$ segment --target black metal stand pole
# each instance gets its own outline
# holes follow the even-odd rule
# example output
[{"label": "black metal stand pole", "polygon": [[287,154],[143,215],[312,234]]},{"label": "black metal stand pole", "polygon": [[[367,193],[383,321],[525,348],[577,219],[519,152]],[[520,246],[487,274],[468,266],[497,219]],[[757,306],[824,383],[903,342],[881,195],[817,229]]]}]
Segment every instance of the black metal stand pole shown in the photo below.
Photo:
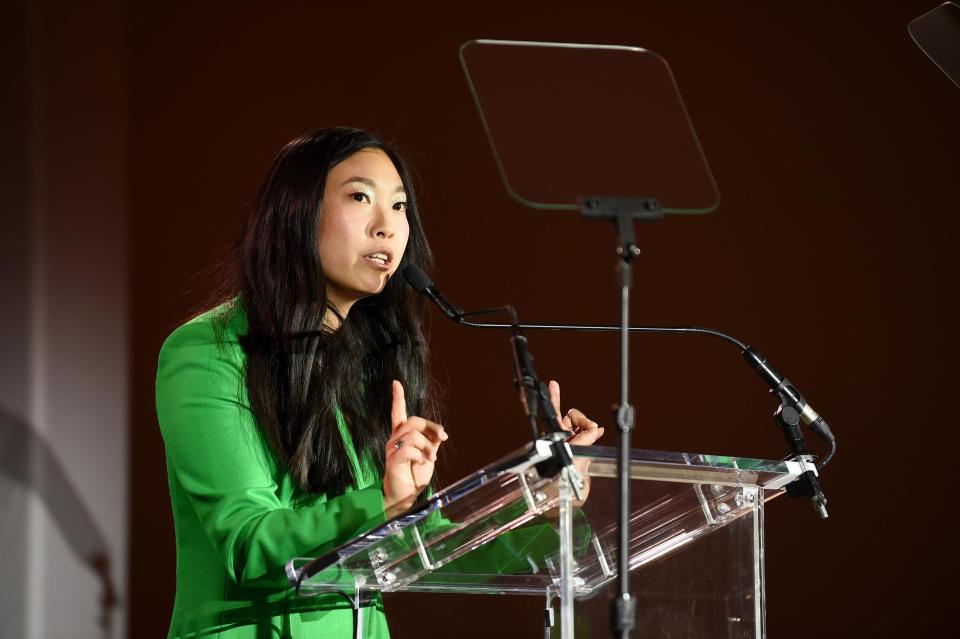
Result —
[{"label": "black metal stand pole", "polygon": [[618,521],[618,595],[611,603],[611,629],[614,637],[629,639],[635,630],[636,602],[630,591],[629,571],[630,458],[632,449],[631,436],[635,423],[635,411],[629,400],[629,307],[632,282],[632,262],[640,253],[635,241],[634,222],[639,221],[659,221],[663,216],[659,201],[651,198],[581,197],[581,212],[588,218],[612,220],[616,228],[619,244],[617,248],[620,295],[620,395],[614,418],[619,432],[618,459],[619,506]]},{"label": "black metal stand pole", "polygon": [[611,628],[615,637],[630,639],[635,627],[635,599],[630,592],[629,552],[630,472],[631,437],[635,422],[635,411],[628,398],[629,386],[629,305],[632,280],[632,260],[638,250],[634,244],[619,246],[620,259],[619,267],[621,318],[620,351],[620,398],[616,413],[616,422],[619,433],[618,466],[619,495],[618,532],[618,595],[611,605]]}]

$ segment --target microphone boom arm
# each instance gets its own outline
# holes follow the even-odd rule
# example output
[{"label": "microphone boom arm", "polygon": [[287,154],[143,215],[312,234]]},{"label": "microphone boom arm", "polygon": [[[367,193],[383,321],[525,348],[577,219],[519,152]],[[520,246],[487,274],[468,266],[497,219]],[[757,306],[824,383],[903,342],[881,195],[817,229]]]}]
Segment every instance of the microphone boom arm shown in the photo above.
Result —
[{"label": "microphone boom arm", "polygon": [[[695,326],[627,326],[626,331],[638,333],[697,334],[717,338],[737,348],[745,360],[766,383],[771,393],[779,399],[779,406],[775,414],[775,420],[786,436],[791,448],[791,454],[805,465],[810,461],[799,427],[800,422],[805,423],[831,447],[828,455],[798,481],[803,486],[793,486],[796,493],[812,497],[815,506],[822,517],[826,516],[826,500],[816,479],[816,470],[823,469],[836,453],[836,440],[825,420],[815,411],[792,383],[776,371],[758,351],[735,337],[719,330]],[[525,340],[520,332],[524,330],[573,330],[587,332],[615,332],[623,334],[624,326],[603,325],[519,323],[513,307],[503,307],[470,312],[465,312],[444,297],[425,273],[413,265],[407,265],[403,275],[414,289],[425,294],[454,322],[471,328],[510,330],[513,336],[515,362],[519,364],[516,349],[517,335],[524,342],[521,347],[525,347]],[[552,407],[542,385],[536,379],[534,373],[528,397],[533,398],[539,394],[545,410],[541,417],[549,420]],[[475,322],[466,318],[508,311],[513,321],[509,323]],[[526,381],[518,378],[518,385]]]}]

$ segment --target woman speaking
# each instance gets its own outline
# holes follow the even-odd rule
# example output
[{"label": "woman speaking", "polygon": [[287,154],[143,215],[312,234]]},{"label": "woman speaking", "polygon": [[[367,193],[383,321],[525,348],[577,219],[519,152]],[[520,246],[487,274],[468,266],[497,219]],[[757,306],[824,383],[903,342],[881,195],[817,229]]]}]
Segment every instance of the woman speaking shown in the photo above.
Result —
[{"label": "woman speaking", "polygon": [[[348,602],[335,594],[298,599],[288,587],[283,567],[291,557],[318,556],[409,508],[429,484],[440,449],[449,437],[437,419],[430,391],[427,345],[420,325],[424,309],[418,296],[394,275],[409,263],[429,271],[432,261],[407,166],[396,150],[363,130],[334,128],[314,131],[289,143],[277,156],[260,190],[236,248],[233,278],[218,305],[180,326],[167,338],[160,353],[156,386],[157,415],[165,444],[177,550],[176,600],[168,636],[211,636],[234,639],[272,637],[352,637],[353,615]],[[569,411],[563,426],[575,431],[571,444],[591,445],[603,431],[578,411]],[[389,636],[379,595],[364,613],[365,636]],[[551,382],[554,403],[559,404],[559,387]]]}]

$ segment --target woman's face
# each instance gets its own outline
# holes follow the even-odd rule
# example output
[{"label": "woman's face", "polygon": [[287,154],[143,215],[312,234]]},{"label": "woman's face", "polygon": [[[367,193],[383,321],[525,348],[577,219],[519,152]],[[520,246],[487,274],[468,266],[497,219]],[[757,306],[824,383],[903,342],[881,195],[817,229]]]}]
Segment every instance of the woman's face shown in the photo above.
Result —
[{"label": "woman's face", "polygon": [[365,297],[381,292],[401,261],[409,236],[409,225],[406,212],[406,196],[401,178],[389,157],[380,149],[363,149],[331,168],[327,175],[319,224],[319,251],[323,272],[327,280],[327,298],[345,316],[353,303]]}]

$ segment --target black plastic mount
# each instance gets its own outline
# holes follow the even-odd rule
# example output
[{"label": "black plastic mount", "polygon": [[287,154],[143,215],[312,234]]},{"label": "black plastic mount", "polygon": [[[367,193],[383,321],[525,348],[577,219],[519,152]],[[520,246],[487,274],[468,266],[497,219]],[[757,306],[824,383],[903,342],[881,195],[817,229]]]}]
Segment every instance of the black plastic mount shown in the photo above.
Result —
[{"label": "black plastic mount", "polygon": [[[787,404],[781,404],[774,414],[774,421],[782,431],[790,449],[794,459],[800,459],[810,457],[800,427],[800,415],[797,410]],[[822,519],[826,519],[828,515],[826,507],[827,500],[821,488],[817,474],[813,469],[807,469],[798,478],[786,486],[786,492],[791,497],[805,497],[810,498],[815,509]]]},{"label": "black plastic mount", "polygon": [[620,245],[617,250],[619,258],[627,263],[640,254],[635,240],[634,222],[650,222],[662,220],[663,213],[659,200],[655,198],[633,197],[582,196],[579,200],[580,209],[584,217],[591,219],[610,219],[616,227]]},{"label": "black plastic mount", "polygon": [[640,197],[583,196],[581,196],[578,202],[584,216],[590,218],[609,218],[619,214],[626,214],[636,221],[657,221],[663,218],[663,213],[658,198]]},{"label": "black plastic mount", "polygon": [[634,596],[628,593],[615,598],[611,607],[611,627],[614,631],[616,636],[621,637],[630,637],[635,630],[636,608],[636,600]]}]

